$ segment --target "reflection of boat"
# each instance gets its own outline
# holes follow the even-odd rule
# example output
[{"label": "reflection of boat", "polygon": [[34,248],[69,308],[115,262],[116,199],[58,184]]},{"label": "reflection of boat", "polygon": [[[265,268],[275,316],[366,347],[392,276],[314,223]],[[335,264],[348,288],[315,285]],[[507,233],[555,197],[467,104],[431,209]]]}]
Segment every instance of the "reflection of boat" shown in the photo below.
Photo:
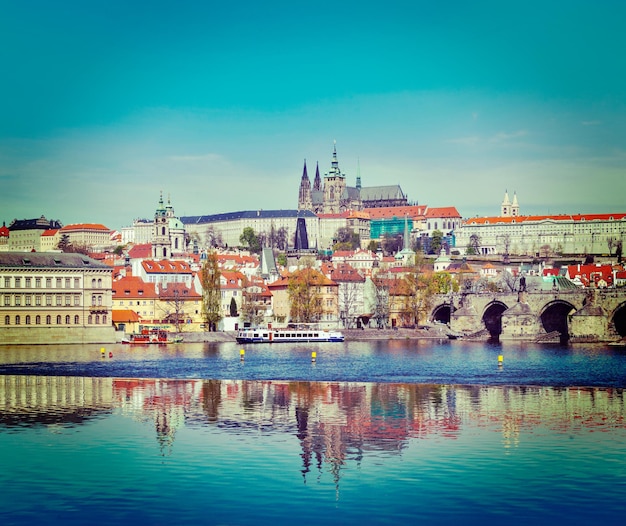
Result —
[{"label": "reflection of boat", "polygon": [[167,330],[153,329],[143,329],[138,333],[132,333],[129,337],[122,340],[122,343],[129,344],[157,344],[178,343],[183,341],[181,336],[176,336],[172,338],[169,338],[169,334]]},{"label": "reflection of boat", "polygon": [[288,328],[284,329],[266,328],[255,328],[253,329],[243,329],[238,331],[236,339],[238,343],[272,343],[295,342],[344,342],[344,336],[341,332],[323,329],[301,328]]}]

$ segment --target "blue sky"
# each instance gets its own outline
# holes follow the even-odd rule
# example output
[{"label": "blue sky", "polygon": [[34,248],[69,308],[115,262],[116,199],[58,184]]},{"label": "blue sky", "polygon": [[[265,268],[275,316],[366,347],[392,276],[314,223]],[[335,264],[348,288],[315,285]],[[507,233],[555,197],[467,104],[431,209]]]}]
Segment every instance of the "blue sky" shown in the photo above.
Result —
[{"label": "blue sky", "polygon": [[341,168],[353,186],[359,164],[363,185],[400,184],[411,200],[432,206],[455,206],[464,217],[497,214],[505,190],[517,192],[522,214],[626,211],[626,39],[624,2],[391,1],[383,4],[359,1],[259,2],[68,0],[0,0],[0,221],[44,216],[65,222],[98,222],[117,229],[136,218],[152,216],[161,191],[170,196],[177,215],[211,214],[234,210],[295,208],[304,158],[312,175],[318,160],[322,174],[329,170],[334,139]]}]

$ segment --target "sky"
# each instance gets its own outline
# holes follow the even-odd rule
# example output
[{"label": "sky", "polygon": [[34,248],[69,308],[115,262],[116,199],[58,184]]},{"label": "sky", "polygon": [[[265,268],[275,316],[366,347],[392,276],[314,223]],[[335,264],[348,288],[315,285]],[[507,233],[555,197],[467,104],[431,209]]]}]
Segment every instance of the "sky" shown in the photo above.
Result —
[{"label": "sky", "polygon": [[0,0],[0,222],[43,216],[64,223],[101,223],[114,230],[131,224],[135,218],[152,218],[162,191],[179,217],[245,210],[295,209],[305,158],[311,179],[317,162],[322,175],[330,170],[334,141],[340,167],[353,187],[359,171],[363,186],[399,184],[412,202],[433,206],[455,206],[463,217],[498,215],[505,190],[518,195],[521,214],[593,213],[626,211],[626,1],[393,1],[236,1]]}]

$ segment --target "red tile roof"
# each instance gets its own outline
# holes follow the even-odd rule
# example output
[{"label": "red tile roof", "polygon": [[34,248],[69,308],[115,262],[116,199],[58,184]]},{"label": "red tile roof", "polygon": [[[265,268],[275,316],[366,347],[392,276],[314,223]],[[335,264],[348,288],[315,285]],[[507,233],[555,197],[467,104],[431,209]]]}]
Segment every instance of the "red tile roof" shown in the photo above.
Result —
[{"label": "red tile roof", "polygon": [[522,216],[500,217],[501,216],[483,217],[478,217],[468,219],[463,223],[467,225],[476,224],[505,224],[531,222],[550,221],[573,221],[577,222],[588,221],[597,221],[626,220],[626,213],[611,213],[607,214],[579,214],[573,215],[569,214],[557,215],[544,215]]},{"label": "red tile roof", "polygon": [[148,258],[152,256],[152,244],[137,244],[132,247],[128,252],[129,257],[133,259],[141,259]]},{"label": "red tile roof", "polygon": [[427,218],[460,218],[462,217],[454,206],[450,207],[438,207],[428,208],[425,214]]},{"label": "red tile roof", "polygon": [[387,207],[375,208],[368,208],[364,210],[369,214],[370,219],[384,219],[396,217],[397,218],[408,216],[412,218],[419,218],[424,216],[427,208],[426,205],[416,205],[412,206]]},{"label": "red tile roof", "polygon": [[192,270],[188,263],[183,261],[171,260],[145,260],[140,263],[147,274],[192,274]]},{"label": "red tile roof", "polygon": [[157,296],[154,283],[144,282],[140,277],[132,276],[127,276],[112,282],[112,293],[113,299],[132,298],[157,298]]},{"label": "red tile roof", "polygon": [[104,231],[109,233],[112,231],[105,226],[101,224],[91,224],[87,223],[85,224],[72,224],[63,226],[60,230],[63,232],[73,231],[96,230]]}]

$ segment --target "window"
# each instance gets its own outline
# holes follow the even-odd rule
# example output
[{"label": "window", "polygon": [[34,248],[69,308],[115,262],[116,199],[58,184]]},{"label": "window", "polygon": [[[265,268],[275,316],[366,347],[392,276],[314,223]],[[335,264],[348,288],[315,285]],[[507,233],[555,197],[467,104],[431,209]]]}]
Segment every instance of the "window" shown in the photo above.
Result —
[{"label": "window", "polygon": [[69,288],[71,287],[71,283],[70,278],[65,278],[65,288]]},{"label": "window", "polygon": [[21,286],[21,278],[17,277],[15,279],[15,288],[20,288]]},{"label": "window", "polygon": [[30,315],[26,315],[25,319],[25,323],[26,325],[30,325],[31,323],[31,319]]},{"label": "window", "polygon": [[52,278],[46,278],[46,288],[52,288]]},{"label": "window", "polygon": [[92,315],[89,315],[88,318],[88,324],[91,325],[92,323]]},{"label": "window", "polygon": [[56,278],[56,288],[61,288],[62,286],[62,282],[61,278]]},{"label": "window", "polygon": [[74,278],[74,288],[78,289],[79,287],[80,289],[80,279],[78,278]]},{"label": "window", "polygon": [[102,279],[98,279],[98,280],[97,284],[98,288],[102,288]]},{"label": "window", "polygon": [[62,297],[61,295],[57,295],[56,298],[56,306],[61,306],[62,304]]},{"label": "window", "polygon": [[106,324],[107,322],[107,317],[108,316],[104,315],[102,317],[102,324]]},{"label": "window", "polygon": [[70,324],[70,315],[66,315],[65,318],[65,324],[68,325]]},{"label": "window", "polygon": [[65,306],[70,306],[71,304],[71,297],[70,295],[66,295],[65,298]]},{"label": "window", "polygon": [[4,287],[6,288],[10,288],[10,277],[5,277],[4,280]]},{"label": "window", "polygon": [[31,288],[32,284],[31,281],[32,281],[30,277],[26,277],[25,280],[25,287],[27,288]]},{"label": "window", "polygon": [[28,295],[26,295],[25,298],[25,305],[27,306],[31,306],[32,296]]},{"label": "window", "polygon": [[35,279],[35,287],[37,288],[41,288],[41,279],[42,278],[38,277],[36,278]]},{"label": "window", "polygon": [[37,315],[35,319],[35,323],[36,325],[40,325],[41,323],[41,316],[39,315]]},{"label": "window", "polygon": [[51,317],[52,316],[48,315],[46,317],[46,324],[49,325],[51,324]]},{"label": "window", "polygon": [[99,324],[100,320],[100,316],[98,315],[96,315],[95,318],[95,324]]},{"label": "window", "polygon": [[50,295],[46,295],[46,306],[51,306],[52,304],[52,296]]},{"label": "window", "polygon": [[96,287],[96,279],[94,278],[92,278],[92,284],[91,282],[92,288],[94,288]]},{"label": "window", "polygon": [[80,297],[79,295],[75,295],[74,298],[74,306],[80,306]]},{"label": "window", "polygon": [[21,304],[21,296],[17,295],[15,297],[15,306],[20,306]]},{"label": "window", "polygon": [[77,325],[79,324],[79,317],[80,316],[76,315],[74,317],[74,324]]},{"label": "window", "polygon": [[5,325],[10,325],[10,317],[11,316],[7,315],[5,317]]},{"label": "window", "polygon": [[56,319],[56,323],[57,325],[61,325],[61,315],[57,315]]},{"label": "window", "polygon": [[5,295],[4,298],[4,305],[6,306],[10,306],[11,304],[10,296],[9,295]]},{"label": "window", "polygon": [[15,323],[16,325],[20,325],[21,321],[20,322],[20,317],[18,314],[15,318]]}]

